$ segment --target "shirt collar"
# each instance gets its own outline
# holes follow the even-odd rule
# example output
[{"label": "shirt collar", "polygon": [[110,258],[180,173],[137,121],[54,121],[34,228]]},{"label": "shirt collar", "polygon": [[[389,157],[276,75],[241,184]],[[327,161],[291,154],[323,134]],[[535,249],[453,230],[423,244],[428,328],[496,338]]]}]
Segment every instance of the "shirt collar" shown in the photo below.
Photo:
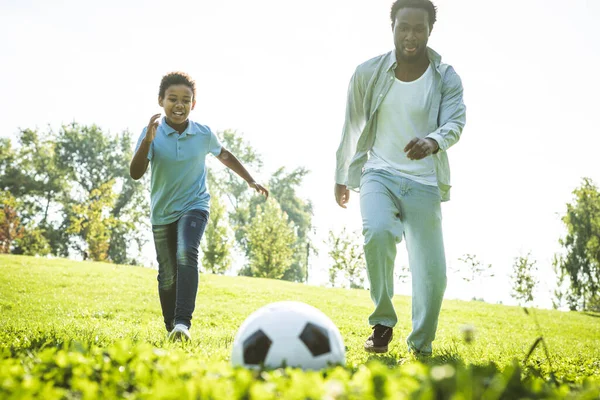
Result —
[{"label": "shirt collar", "polygon": [[[169,125],[166,121],[166,117],[163,117],[159,125],[158,129],[160,129],[168,136],[169,136],[174,133],[177,133],[178,131]],[[195,127],[193,123],[188,118],[188,125],[184,132],[182,132],[181,136],[194,135],[197,133],[194,128]]]},{"label": "shirt collar", "polygon": [[[441,62],[441,56],[431,48],[427,47],[427,53],[431,64],[432,64],[437,70]],[[397,64],[395,50],[391,50],[387,55],[387,59],[386,62],[388,71],[396,68]]]}]

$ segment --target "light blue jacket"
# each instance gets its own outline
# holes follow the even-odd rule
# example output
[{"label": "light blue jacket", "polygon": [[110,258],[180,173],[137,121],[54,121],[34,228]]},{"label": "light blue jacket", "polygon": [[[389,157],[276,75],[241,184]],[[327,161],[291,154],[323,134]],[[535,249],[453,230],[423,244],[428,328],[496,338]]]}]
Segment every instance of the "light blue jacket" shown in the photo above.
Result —
[{"label": "light blue jacket", "polygon": [[[350,81],[345,120],[341,142],[336,155],[336,183],[346,185],[351,189],[358,189],[363,168],[368,158],[368,153],[374,143],[377,129],[376,116],[379,107],[394,81],[395,75],[394,71],[397,65],[395,50],[369,60],[358,66]],[[439,144],[439,151],[433,154],[435,168],[442,201],[450,200],[450,171],[447,150],[458,141],[466,121],[466,108],[463,101],[463,89],[461,79],[450,65],[442,63],[440,55],[428,47],[428,56],[434,70],[433,99],[428,121],[429,136]]]}]

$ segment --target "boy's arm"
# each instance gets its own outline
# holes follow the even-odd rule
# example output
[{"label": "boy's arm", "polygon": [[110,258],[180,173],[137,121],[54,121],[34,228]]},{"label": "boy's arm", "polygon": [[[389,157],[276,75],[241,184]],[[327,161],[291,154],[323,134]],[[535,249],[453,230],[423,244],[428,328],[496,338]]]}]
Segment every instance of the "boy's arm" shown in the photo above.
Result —
[{"label": "boy's arm", "polygon": [[220,153],[217,157],[224,165],[233,171],[248,183],[249,186],[254,189],[259,193],[264,195],[268,198],[269,193],[268,190],[254,180],[250,174],[237,158],[230,152],[226,149],[222,148]]},{"label": "boy's arm", "polygon": [[132,179],[137,180],[141,178],[145,173],[149,164],[148,155],[151,143],[143,139],[130,164],[130,175]]},{"label": "boy's arm", "polygon": [[135,180],[140,179],[146,172],[149,162],[148,157],[152,143],[155,137],[158,124],[158,119],[161,114],[154,114],[151,118],[147,127],[142,134],[143,135],[138,142],[137,148],[130,164],[130,176]]}]

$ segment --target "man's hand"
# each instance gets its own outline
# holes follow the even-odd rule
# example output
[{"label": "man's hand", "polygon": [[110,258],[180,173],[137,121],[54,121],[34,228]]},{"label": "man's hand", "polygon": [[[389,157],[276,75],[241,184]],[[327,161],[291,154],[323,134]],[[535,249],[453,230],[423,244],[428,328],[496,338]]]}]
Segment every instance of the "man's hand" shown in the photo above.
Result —
[{"label": "man's hand", "polygon": [[407,157],[412,160],[420,160],[432,154],[438,150],[439,146],[437,142],[433,139],[429,138],[414,138],[408,143],[404,149],[404,152],[407,153]]},{"label": "man's hand", "polygon": [[152,143],[155,137],[157,128],[159,123],[157,120],[160,116],[161,114],[159,113],[152,116],[147,127],[146,134],[144,140],[150,144],[151,143]]},{"label": "man's hand", "polygon": [[337,183],[336,182],[334,192],[335,190],[335,198],[338,205],[343,208],[347,208],[346,204],[349,200],[350,192],[346,185],[337,184]]},{"label": "man's hand", "polygon": [[264,187],[256,182],[253,181],[248,183],[249,186],[257,191],[258,193],[264,195],[268,200],[269,192],[265,187]]}]

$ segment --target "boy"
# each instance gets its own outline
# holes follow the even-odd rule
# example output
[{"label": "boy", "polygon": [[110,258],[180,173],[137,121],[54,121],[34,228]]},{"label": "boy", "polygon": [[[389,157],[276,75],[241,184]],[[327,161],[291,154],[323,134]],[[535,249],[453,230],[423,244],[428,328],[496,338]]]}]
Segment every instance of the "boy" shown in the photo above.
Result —
[{"label": "boy", "polygon": [[209,215],[210,196],[206,187],[206,175],[205,156],[210,153],[246,181],[251,188],[268,197],[268,190],[256,182],[235,156],[222,146],[217,137],[208,127],[187,119],[196,102],[195,82],[185,72],[173,72],[163,76],[159,90],[158,102],[166,116],[159,120],[160,114],[154,114],[140,135],[130,167],[130,175],[135,180],[141,179],[151,163],[151,222],[158,263],[158,291],[165,324],[171,341],[192,339],[189,332],[198,286],[198,249]]}]

